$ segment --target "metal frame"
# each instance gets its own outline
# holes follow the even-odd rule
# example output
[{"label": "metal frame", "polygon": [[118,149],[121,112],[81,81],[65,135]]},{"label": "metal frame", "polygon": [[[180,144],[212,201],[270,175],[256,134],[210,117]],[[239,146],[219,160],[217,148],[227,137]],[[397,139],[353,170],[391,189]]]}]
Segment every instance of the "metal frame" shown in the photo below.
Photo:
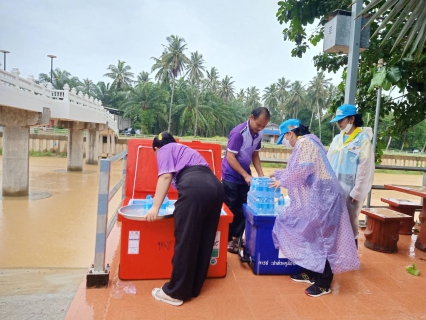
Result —
[{"label": "metal frame", "polygon": [[[108,159],[101,159],[100,164],[98,202],[97,218],[96,235],[94,265],[88,270],[86,285],[88,287],[103,287],[108,285],[109,277],[109,264],[105,265],[106,241],[116,221],[119,208],[120,208],[125,197],[125,182],[126,176],[127,150],[126,150]],[[122,176],[119,182],[110,190],[110,179],[111,163],[123,159],[123,163]],[[111,219],[108,225],[108,210],[110,201],[118,191],[121,186],[122,188],[122,198]]]}]

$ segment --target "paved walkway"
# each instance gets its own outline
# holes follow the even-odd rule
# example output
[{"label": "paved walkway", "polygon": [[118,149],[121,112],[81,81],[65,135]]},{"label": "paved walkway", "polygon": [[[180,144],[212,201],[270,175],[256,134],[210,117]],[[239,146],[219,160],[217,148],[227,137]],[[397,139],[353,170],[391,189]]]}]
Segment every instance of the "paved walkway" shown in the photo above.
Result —
[{"label": "paved walkway", "polygon": [[[236,255],[228,254],[228,270],[226,278],[207,279],[200,296],[177,308],[154,300],[151,295],[151,290],[162,285],[164,280],[121,281],[118,277],[120,228],[118,224],[113,230],[108,240],[107,262],[112,262],[111,267],[110,286],[105,289],[86,289],[83,280],[65,319],[186,319],[344,319],[426,319],[426,253],[414,249],[415,236],[401,236],[398,243],[399,254],[385,254],[372,251],[364,247],[364,237],[361,233],[359,252],[361,263],[361,270],[337,275],[332,286],[332,294],[316,298],[305,296],[304,291],[308,285],[291,281],[288,276],[255,276],[247,265],[240,262]],[[415,277],[405,272],[405,266],[416,262],[421,272],[420,277]]]}]

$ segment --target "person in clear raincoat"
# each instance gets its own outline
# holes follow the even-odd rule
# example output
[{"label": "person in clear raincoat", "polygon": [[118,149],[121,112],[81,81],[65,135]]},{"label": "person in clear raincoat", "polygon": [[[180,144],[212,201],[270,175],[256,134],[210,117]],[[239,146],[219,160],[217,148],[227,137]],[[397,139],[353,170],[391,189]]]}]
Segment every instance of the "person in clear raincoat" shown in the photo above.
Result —
[{"label": "person in clear raincoat", "polygon": [[375,166],[374,161],[374,154],[371,139],[373,135],[371,128],[361,128],[364,124],[361,115],[357,113],[357,109],[354,105],[346,104],[341,106],[337,110],[336,115],[331,121],[331,123],[337,122],[341,133],[334,138],[328,150],[327,156],[336,175],[344,191],[347,206],[356,243],[357,243],[359,222],[359,215],[366,197],[372,186]]},{"label": "person in clear raincoat", "polygon": [[334,274],[359,269],[359,261],[346,206],[343,191],[327,158],[325,149],[317,137],[309,133],[308,128],[304,126],[296,119],[290,119],[280,125],[280,136],[276,144],[283,144],[294,149],[288,161],[287,168],[282,170],[276,170],[273,175],[276,180],[272,184],[275,188],[282,187],[287,189],[291,201],[289,206],[283,208],[276,218],[272,233],[274,244],[290,261],[304,268],[303,272],[289,276],[291,280],[313,284],[304,291],[309,296],[317,297],[331,292],[331,284]]}]

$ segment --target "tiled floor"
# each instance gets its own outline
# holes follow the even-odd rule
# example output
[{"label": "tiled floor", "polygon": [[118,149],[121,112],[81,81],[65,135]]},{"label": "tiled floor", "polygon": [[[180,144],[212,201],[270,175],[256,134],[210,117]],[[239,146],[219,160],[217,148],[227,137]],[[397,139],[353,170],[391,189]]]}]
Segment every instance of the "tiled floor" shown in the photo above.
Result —
[{"label": "tiled floor", "polygon": [[[240,262],[236,255],[228,254],[228,270],[226,278],[207,279],[200,296],[177,307],[158,302],[151,297],[151,290],[155,287],[161,287],[165,280],[121,281],[118,277],[120,228],[116,225],[108,240],[108,249],[106,261],[112,261],[110,281],[109,287],[105,289],[86,289],[83,281],[69,310],[66,319],[211,319],[369,319],[426,319],[426,253],[413,248],[416,236],[401,236],[398,243],[399,254],[385,254],[372,251],[363,246],[363,233],[360,238],[359,255],[361,262],[361,269],[357,271],[336,275],[332,287],[332,294],[316,298],[305,296],[304,291],[308,285],[291,281],[288,276],[262,276],[254,275],[248,265]],[[420,276],[415,277],[405,272],[405,266],[416,263],[421,272]]]}]

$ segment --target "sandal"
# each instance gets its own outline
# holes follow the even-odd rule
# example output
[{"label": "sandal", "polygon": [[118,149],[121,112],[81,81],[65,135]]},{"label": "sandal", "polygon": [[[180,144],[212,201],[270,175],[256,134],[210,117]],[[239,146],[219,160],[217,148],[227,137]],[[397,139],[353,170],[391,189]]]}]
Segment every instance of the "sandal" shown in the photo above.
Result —
[{"label": "sandal", "polygon": [[228,252],[235,254],[238,254],[238,249],[239,251],[238,244],[238,238],[235,238],[229,242],[228,245]]}]

